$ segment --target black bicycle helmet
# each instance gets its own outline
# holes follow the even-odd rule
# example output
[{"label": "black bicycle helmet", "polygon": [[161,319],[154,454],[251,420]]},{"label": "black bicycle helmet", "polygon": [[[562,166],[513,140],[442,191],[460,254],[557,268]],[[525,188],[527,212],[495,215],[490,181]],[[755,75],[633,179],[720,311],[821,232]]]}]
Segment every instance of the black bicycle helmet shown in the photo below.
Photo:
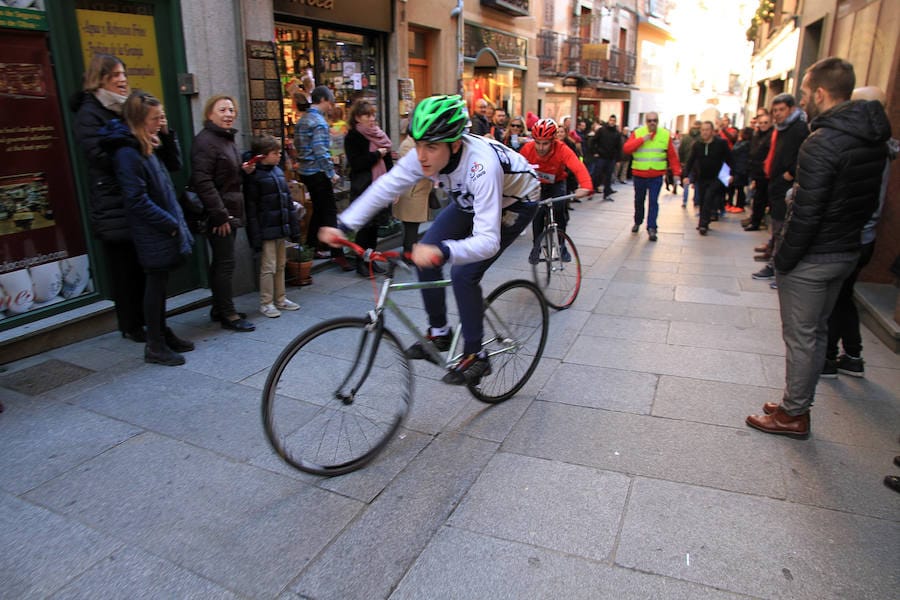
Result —
[{"label": "black bicycle helmet", "polygon": [[410,126],[410,134],[414,140],[430,142],[454,142],[461,137],[468,123],[468,118],[462,98],[458,95],[438,95],[428,97],[422,100],[415,108]]}]

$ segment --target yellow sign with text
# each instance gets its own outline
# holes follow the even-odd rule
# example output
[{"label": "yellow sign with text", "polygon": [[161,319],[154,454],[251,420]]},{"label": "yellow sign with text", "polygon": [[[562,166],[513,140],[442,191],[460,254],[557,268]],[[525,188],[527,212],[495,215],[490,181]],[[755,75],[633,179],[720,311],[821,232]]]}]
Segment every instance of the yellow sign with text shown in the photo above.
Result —
[{"label": "yellow sign with text", "polygon": [[85,65],[89,64],[92,57],[98,53],[114,55],[125,64],[130,87],[145,90],[162,100],[162,86],[154,20],[153,16],[76,9],[82,51]]}]

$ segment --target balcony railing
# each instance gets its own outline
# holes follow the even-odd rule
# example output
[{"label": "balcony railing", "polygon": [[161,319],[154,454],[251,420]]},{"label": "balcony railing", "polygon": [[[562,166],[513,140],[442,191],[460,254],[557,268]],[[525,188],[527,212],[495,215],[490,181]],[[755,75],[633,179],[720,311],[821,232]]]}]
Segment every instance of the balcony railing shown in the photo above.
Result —
[{"label": "balcony railing", "polygon": [[529,16],[529,4],[528,0],[481,0],[481,5],[495,9],[513,16]]},{"label": "balcony railing", "polygon": [[577,36],[566,36],[550,30],[541,30],[537,37],[537,51],[540,75],[554,77],[579,76],[593,83],[604,82],[633,84],[635,80],[636,54],[615,48],[610,48],[608,58],[585,58],[584,47],[586,40]]}]

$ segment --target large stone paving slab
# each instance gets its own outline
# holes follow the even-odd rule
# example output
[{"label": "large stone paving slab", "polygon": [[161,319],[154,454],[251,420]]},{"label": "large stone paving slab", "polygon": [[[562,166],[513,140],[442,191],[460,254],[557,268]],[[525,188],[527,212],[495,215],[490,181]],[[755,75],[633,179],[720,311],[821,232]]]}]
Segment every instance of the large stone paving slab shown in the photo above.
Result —
[{"label": "large stone paving slab", "polygon": [[738,596],[708,587],[587,560],[579,557],[444,526],[438,533],[391,596],[390,600],[417,600],[423,598],[434,600],[480,599],[513,600],[645,600],[649,598],[664,598],[668,600],[707,600],[733,598]]},{"label": "large stone paving slab", "polygon": [[[671,324],[666,342],[675,345],[738,351],[751,353],[784,356],[784,345],[779,331],[749,327],[739,327],[727,325],[716,325],[697,323],[689,323],[676,321]],[[738,370],[742,368],[742,364],[737,364],[732,367]]]},{"label": "large stone paving slab", "polygon": [[156,368],[140,369],[130,377],[116,380],[73,399],[78,405],[108,416],[244,461],[256,456],[267,447],[260,418],[261,395],[258,390],[184,369],[173,369],[162,379]]},{"label": "large stone paving slab", "polygon": [[608,560],[615,545],[618,528],[626,502],[630,481],[627,476],[560,462],[498,452],[492,459],[449,520],[449,525],[495,537],[550,549],[599,561]]},{"label": "large stone paving slab", "polygon": [[230,591],[208,580],[169,562],[137,549],[126,547],[106,557],[57,593],[52,596],[52,600],[77,600],[89,598],[186,598],[201,600],[228,600],[239,598]]},{"label": "large stone paving slab", "polygon": [[785,496],[785,483],[781,477],[773,477],[771,473],[780,473],[780,459],[771,449],[770,443],[744,430],[610,411],[535,401],[501,447],[505,451],[619,472],[667,479],[780,498]]},{"label": "large stone paving slab", "polygon": [[[759,355],[733,351],[669,345],[663,343],[637,342],[629,340],[616,340],[614,344],[610,338],[579,336],[564,360],[568,362],[649,373],[666,374],[745,384],[757,384],[763,380],[763,373]],[[742,365],[739,369],[734,365]]]},{"label": "large stone paving slab", "polygon": [[440,436],[372,503],[368,510],[343,531],[287,589],[301,596],[319,599],[335,598],[343,600],[381,598],[389,594],[449,515],[497,448],[495,444],[456,434]]},{"label": "large stone paving slab", "polygon": [[360,503],[267,471],[232,462],[205,450],[151,434],[140,435],[29,493],[26,497],[104,533],[118,538],[202,576],[226,588],[248,596],[274,596],[360,511]]},{"label": "large stone paving slab", "polygon": [[18,494],[23,493],[98,455],[141,432],[139,427],[100,415],[84,409],[54,402],[37,403],[18,401],[13,405],[9,406],[0,418],[0,488]]},{"label": "large stone paving slab", "polygon": [[625,567],[698,583],[754,597],[817,600],[859,598],[893,598],[900,583],[897,559],[900,554],[900,523],[769,499],[665,481],[638,478],[634,481],[615,562]]},{"label": "large stone paving slab", "polygon": [[718,306],[698,303],[676,302],[643,298],[639,297],[616,297],[604,298],[594,309],[595,313],[673,321],[679,321],[749,327],[751,323],[748,309],[744,307]]},{"label": "large stone paving slab", "polygon": [[652,374],[566,363],[559,367],[538,396],[541,400],[609,410],[648,414],[652,405],[658,377]]},{"label": "large stone paving slab", "polygon": [[680,302],[687,302],[709,304],[720,306],[735,306],[774,309],[779,307],[777,297],[768,292],[749,292],[745,291],[735,292],[714,289],[700,288],[678,285],[675,292],[675,299]]},{"label": "large stone paving slab", "polygon": [[51,511],[5,493],[0,492],[0,597],[20,600],[46,598],[98,561],[119,549],[122,544],[112,536],[106,535],[75,521],[61,516]]}]

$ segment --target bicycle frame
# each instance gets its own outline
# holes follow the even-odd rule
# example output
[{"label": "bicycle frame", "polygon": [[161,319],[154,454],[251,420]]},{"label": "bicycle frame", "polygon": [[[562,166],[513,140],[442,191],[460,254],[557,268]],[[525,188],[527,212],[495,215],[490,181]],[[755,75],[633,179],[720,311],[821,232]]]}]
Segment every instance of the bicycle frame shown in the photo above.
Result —
[{"label": "bicycle frame", "polygon": [[553,229],[557,229],[558,225],[555,219],[554,208],[554,203],[557,202],[568,200],[576,198],[576,194],[572,193],[566,195],[544,199],[537,202],[538,206],[546,206],[548,209],[545,219],[545,223],[544,230]]}]

